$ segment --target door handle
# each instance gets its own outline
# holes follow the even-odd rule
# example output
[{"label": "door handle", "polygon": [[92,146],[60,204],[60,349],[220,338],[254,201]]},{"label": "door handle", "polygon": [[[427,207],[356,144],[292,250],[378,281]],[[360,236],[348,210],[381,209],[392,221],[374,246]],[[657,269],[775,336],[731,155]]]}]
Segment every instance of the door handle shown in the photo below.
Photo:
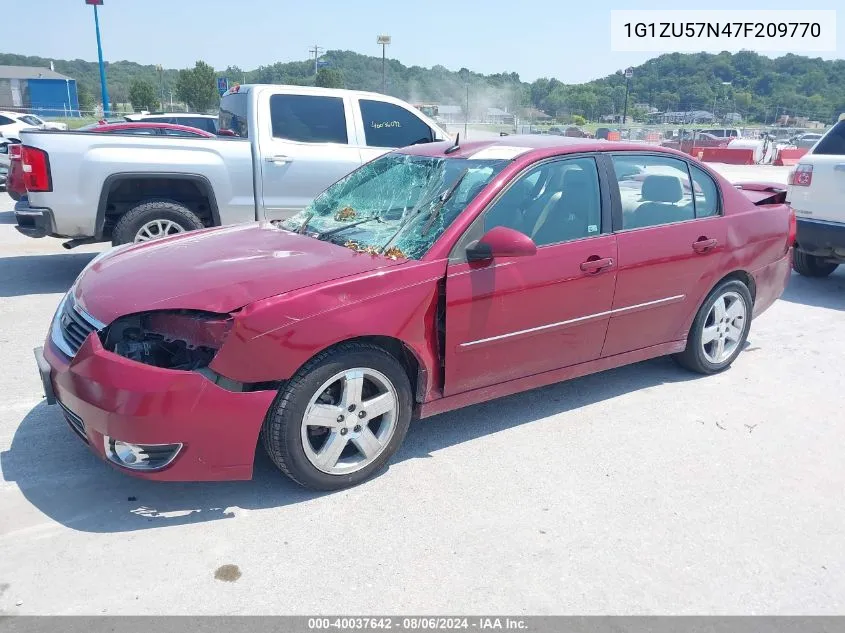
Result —
[{"label": "door handle", "polygon": [[692,244],[692,247],[695,252],[701,254],[706,253],[713,249],[718,244],[718,240],[714,238],[700,238]]},{"label": "door handle", "polygon": [[283,164],[293,162],[293,158],[283,155],[276,155],[270,156],[265,157],[265,161],[269,163],[279,164]]},{"label": "door handle", "polygon": [[612,258],[597,258],[593,259],[589,259],[579,265],[582,271],[590,273],[596,273],[608,268],[612,267],[614,262]]},{"label": "door handle", "polygon": [[845,163],[839,163],[834,166],[834,170],[841,171],[845,171]]}]

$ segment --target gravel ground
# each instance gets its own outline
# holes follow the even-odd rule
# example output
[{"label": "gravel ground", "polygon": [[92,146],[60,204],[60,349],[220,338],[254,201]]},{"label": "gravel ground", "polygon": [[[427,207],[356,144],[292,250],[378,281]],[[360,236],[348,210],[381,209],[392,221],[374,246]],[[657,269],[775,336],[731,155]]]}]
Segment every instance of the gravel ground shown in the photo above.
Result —
[{"label": "gravel ground", "polygon": [[[386,473],[354,489],[331,494],[308,494],[286,481],[262,456],[252,482],[213,484],[155,484],[128,478],[101,463],[74,437],[54,407],[45,406],[31,348],[41,344],[57,301],[98,247],[62,251],[58,239],[32,240],[16,234],[10,198],[0,193],[0,341],[2,352],[0,427],[0,614],[291,614],[335,613],[694,614],[833,614],[845,612],[845,552],[841,546],[845,514],[844,428],[838,396],[845,374],[841,360],[845,351],[845,270],[819,281],[794,276],[784,297],[753,325],[749,346],[728,373],[704,378],[687,374],[663,358],[484,404],[417,423]],[[720,167],[732,178],[785,179],[786,169]]]}]

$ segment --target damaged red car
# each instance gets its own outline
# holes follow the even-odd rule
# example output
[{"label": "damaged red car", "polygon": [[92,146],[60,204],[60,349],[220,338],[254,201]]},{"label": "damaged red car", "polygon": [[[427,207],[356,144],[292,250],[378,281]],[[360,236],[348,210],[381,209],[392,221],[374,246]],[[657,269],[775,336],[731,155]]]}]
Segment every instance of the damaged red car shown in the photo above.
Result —
[{"label": "damaged red car", "polygon": [[304,486],[328,491],[362,482],[384,466],[403,441],[411,420],[661,355],[673,355],[684,368],[707,375],[727,369],[742,351],[752,320],[781,296],[790,275],[795,222],[782,191],[757,184],[737,188],[691,157],[668,149],[581,139],[512,136],[489,142],[425,144],[396,151],[365,164],[318,196],[309,207],[285,221],[209,229],[111,249],[95,258],[81,273],[58,307],[44,346],[35,350],[48,401],[58,403],[72,430],[99,456],[123,472],[154,480],[229,480],[250,478],[259,443],[283,472]]}]

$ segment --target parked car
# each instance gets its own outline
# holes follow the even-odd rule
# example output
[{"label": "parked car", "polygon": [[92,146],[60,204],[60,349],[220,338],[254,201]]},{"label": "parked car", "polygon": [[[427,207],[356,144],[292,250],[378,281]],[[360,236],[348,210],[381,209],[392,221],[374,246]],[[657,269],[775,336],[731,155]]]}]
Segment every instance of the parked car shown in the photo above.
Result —
[{"label": "parked car", "polygon": [[159,135],[185,137],[194,137],[215,138],[216,134],[197,128],[175,124],[151,122],[124,122],[120,123],[92,124],[78,129],[82,131],[95,133],[145,135]]},{"label": "parked car", "polygon": [[836,123],[799,162],[789,175],[788,199],[794,208],[797,216],[798,231],[794,267],[799,274],[810,277],[828,277],[845,259],[845,205],[842,200],[845,193],[845,113]]},{"label": "parked car", "polygon": [[820,133],[802,133],[790,139],[788,142],[797,148],[802,148],[811,149],[824,135]]},{"label": "parked car", "polygon": [[740,129],[736,128],[710,128],[701,130],[700,133],[710,134],[715,137],[730,139],[736,139],[743,138],[743,136]]},{"label": "parked car", "polygon": [[28,129],[55,130],[66,130],[68,126],[64,123],[47,122],[34,115],[30,114],[7,111],[0,111],[0,136],[20,143],[21,131]]},{"label": "parked car", "polygon": [[[25,197],[27,192],[24,181],[24,174],[21,159],[21,150],[22,146],[19,144],[10,144],[8,148],[10,160],[8,170],[6,184],[6,190],[8,194],[14,201],[18,201]],[[22,222],[26,223],[32,221],[28,218],[16,216],[19,224]]]},{"label": "parked car", "polygon": [[216,134],[218,130],[218,117],[215,115],[210,115],[191,113],[144,113],[142,114],[134,114],[125,116],[126,121],[131,122],[164,123],[186,126],[203,130],[211,134]]},{"label": "parked car", "polygon": [[6,184],[10,162],[9,155],[9,147],[11,141],[0,136],[0,191],[6,191]]},{"label": "parked car", "polygon": [[[582,375],[667,354],[692,371],[710,375],[728,368],[743,348],[752,321],[780,296],[790,275],[795,216],[781,199],[752,200],[710,168],[679,152],[637,145],[549,136],[520,136],[457,145],[447,142],[410,147],[373,160],[329,187],[299,214],[280,222],[213,229],[105,251],[84,269],[60,303],[44,346],[35,350],[48,402],[58,402],[72,430],[98,455],[122,471],[153,480],[250,479],[258,439],[277,466],[298,483],[326,491],[359,483],[382,468],[401,444],[413,417],[424,417]],[[643,175],[638,204],[627,214],[619,203],[620,174]]]},{"label": "parked car", "polygon": [[[143,241],[178,232],[261,219],[285,219],[308,205],[321,191],[362,164],[397,147],[448,138],[445,132],[416,108],[400,100],[380,94],[320,88],[254,85],[237,87],[221,99],[220,126],[229,137],[176,139],[150,135],[107,138],[100,135],[75,132],[24,132],[24,161],[31,169],[28,200],[16,207],[19,214],[34,218],[35,226],[24,231],[31,236],[74,237],[69,247],[84,241],[110,240],[115,244]],[[77,176],[86,173],[84,182]]]}]

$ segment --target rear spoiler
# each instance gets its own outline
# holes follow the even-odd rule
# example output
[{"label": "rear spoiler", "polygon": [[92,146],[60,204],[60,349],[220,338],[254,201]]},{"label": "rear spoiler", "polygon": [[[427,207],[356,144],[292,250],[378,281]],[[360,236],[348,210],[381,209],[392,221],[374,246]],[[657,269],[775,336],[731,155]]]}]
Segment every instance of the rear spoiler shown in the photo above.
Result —
[{"label": "rear spoiler", "polygon": [[741,182],[739,183],[734,183],[734,187],[739,190],[756,206],[772,204],[781,204],[786,202],[787,187],[781,183],[765,182]]}]

